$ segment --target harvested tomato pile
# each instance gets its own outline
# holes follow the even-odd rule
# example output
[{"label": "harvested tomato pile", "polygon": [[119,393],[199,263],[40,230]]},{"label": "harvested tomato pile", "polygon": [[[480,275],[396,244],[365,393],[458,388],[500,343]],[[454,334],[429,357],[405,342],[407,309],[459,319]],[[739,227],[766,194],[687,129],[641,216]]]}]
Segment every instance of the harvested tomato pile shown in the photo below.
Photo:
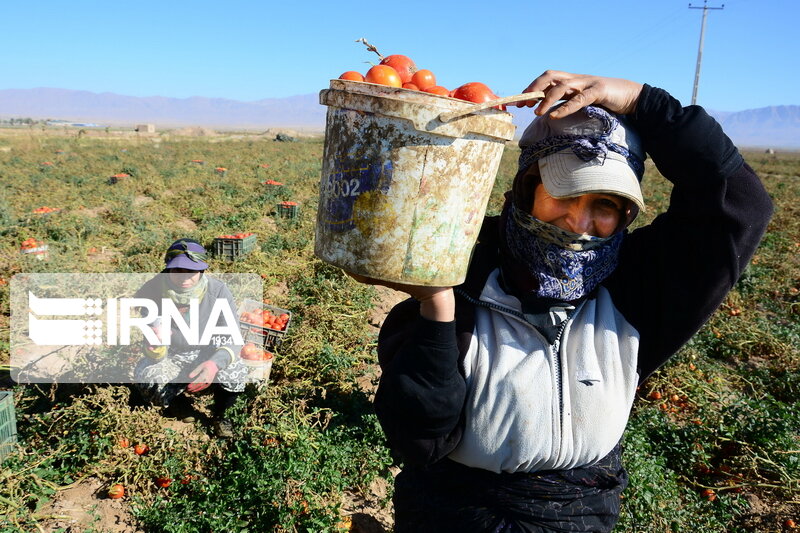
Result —
[{"label": "harvested tomato pile", "polygon": [[272,353],[261,348],[252,343],[246,343],[243,347],[240,353],[240,357],[244,359],[253,360],[260,360],[265,361],[270,360],[274,357]]},{"label": "harvested tomato pile", "polygon": [[37,208],[32,211],[33,213],[38,214],[43,214],[48,213],[57,212],[61,210],[60,208],[54,208],[47,206],[42,206],[44,207]]},{"label": "harvested tomato pile", "polygon": [[[374,46],[370,44],[364,39],[360,39],[356,42],[363,42],[369,50],[376,53],[380,59],[380,63],[370,68],[365,74],[355,71],[347,71],[340,75],[339,79],[377,84],[392,87],[401,88],[454,98],[475,103],[482,103],[500,98],[483,82],[469,82],[450,90],[437,83],[436,77],[432,71],[427,69],[419,69],[413,60],[407,56],[398,54],[382,56]],[[505,105],[499,107],[505,110]]]},{"label": "harvested tomato pile", "polygon": [[38,241],[33,238],[29,238],[21,243],[21,249],[25,250],[26,249],[34,249],[43,245],[44,245],[44,241]]},{"label": "harvested tomato pile", "polygon": [[240,320],[246,324],[263,327],[277,331],[283,331],[286,329],[290,316],[288,313],[282,313],[279,315],[274,314],[270,309],[263,309],[257,308],[252,311],[240,314]]},{"label": "harvested tomato pile", "polygon": [[241,233],[230,235],[222,235],[217,238],[224,239],[243,239],[252,235],[255,233],[249,232],[246,233]]}]

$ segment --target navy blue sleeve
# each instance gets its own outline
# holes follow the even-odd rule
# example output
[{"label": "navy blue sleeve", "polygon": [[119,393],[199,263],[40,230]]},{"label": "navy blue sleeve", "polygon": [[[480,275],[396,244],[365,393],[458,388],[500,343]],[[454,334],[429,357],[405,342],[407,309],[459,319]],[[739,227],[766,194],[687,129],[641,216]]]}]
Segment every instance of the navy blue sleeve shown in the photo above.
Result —
[{"label": "navy blue sleeve", "polygon": [[622,314],[640,333],[640,380],[644,379],[659,367],[702,327],[738,280],[765,233],[773,209],[771,199],[754,171],[747,165],[733,143],[724,133],[720,125],[699,106],[684,107],[665,91],[645,85],[635,113],[628,117],[661,174],[673,184],[669,208],[650,224],[627,235],[621,250],[619,266],[605,284]]},{"label": "navy blue sleeve", "polygon": [[460,419],[466,392],[465,382],[458,369],[459,359],[455,322],[438,322],[426,320],[419,315],[417,303],[409,300],[396,307],[388,316],[381,330],[378,347],[382,373],[375,399],[375,409],[390,446],[408,464],[430,464],[442,458],[454,448],[460,438],[461,430]]}]

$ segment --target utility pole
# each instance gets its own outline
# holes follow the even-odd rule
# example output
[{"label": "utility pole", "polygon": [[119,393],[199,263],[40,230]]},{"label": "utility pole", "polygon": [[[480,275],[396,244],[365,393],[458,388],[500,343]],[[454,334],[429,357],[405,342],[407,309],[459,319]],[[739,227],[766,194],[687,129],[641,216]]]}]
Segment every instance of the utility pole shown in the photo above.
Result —
[{"label": "utility pole", "polygon": [[707,7],[707,0],[704,0],[704,4],[702,7],[689,5],[689,9],[702,9],[703,11],[699,44],[696,68],[691,104],[695,105],[696,103],[702,59],[702,54],[704,42],[704,37],[707,15],[708,10],[720,10],[724,9],[724,4],[720,7]]}]

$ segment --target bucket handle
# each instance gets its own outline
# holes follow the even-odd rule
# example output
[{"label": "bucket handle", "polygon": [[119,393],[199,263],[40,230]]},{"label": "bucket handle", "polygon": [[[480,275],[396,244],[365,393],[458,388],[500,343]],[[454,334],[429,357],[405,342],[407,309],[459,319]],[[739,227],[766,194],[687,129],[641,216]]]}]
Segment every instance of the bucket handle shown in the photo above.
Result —
[{"label": "bucket handle", "polygon": [[454,119],[485,109],[505,104],[529,100],[540,100],[544,98],[544,93],[540,91],[535,91],[516,95],[508,96],[478,104],[474,104],[458,110],[441,113],[438,118],[442,122],[448,122]]}]

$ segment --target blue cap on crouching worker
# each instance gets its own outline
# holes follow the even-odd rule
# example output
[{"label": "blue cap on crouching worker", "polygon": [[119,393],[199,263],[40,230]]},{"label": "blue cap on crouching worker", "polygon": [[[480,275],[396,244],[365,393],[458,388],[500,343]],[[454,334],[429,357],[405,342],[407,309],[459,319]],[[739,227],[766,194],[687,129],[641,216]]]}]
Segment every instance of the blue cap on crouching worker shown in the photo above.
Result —
[{"label": "blue cap on crouching worker", "polygon": [[559,106],[555,106],[544,115],[535,119],[525,130],[519,143],[521,150],[519,165],[520,174],[538,162],[542,183],[549,194],[557,198],[571,197],[589,193],[603,193],[614,194],[629,199],[642,211],[645,207],[640,185],[644,170],[645,154],[638,136],[624,121],[622,117],[595,106],[588,106],[568,116],[558,119],[550,119],[549,114]]},{"label": "blue cap on crouching worker", "polygon": [[200,271],[208,269],[209,265],[206,263],[207,257],[207,251],[201,244],[191,239],[180,239],[171,244],[165,255],[165,269],[178,268]]}]

